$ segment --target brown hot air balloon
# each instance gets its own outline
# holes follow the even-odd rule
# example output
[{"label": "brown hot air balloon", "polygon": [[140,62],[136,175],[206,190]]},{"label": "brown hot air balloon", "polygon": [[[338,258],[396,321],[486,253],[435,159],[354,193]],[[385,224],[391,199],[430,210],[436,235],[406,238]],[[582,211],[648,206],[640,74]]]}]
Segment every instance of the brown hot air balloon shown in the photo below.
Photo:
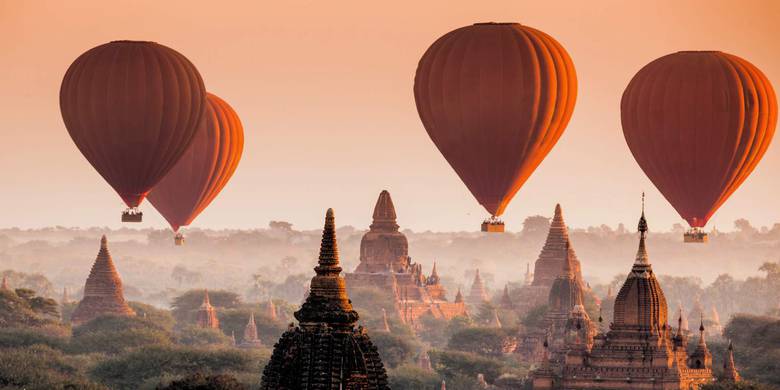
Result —
[{"label": "brown hot air balloon", "polygon": [[768,147],[773,136],[777,119],[777,105],[774,90],[765,75],[751,63],[737,56],[717,51],[684,51],[658,58],[641,69],[633,78],[624,92],[621,103],[621,118],[625,139],[637,162],[653,183],[692,228],[685,236],[686,242],[704,242],[707,238],[701,229],[715,212],[745,180],[761,159]]},{"label": "brown hot air balloon", "polygon": [[450,31],[433,43],[420,60],[415,77],[414,93],[419,115],[431,139],[477,200],[493,217],[483,225],[483,231],[503,231],[503,223],[497,220],[513,197],[560,138],[571,116],[576,99],[577,81],[573,63],[564,48],[549,35],[533,28],[514,23],[480,23]]},{"label": "brown hot air balloon", "polygon": [[208,94],[206,108],[201,125],[189,148],[167,175],[153,188],[148,197],[150,202],[167,220],[176,234],[176,245],[183,244],[183,236],[179,231],[180,227],[188,225],[208,206],[227,183],[237,168],[243,149],[243,129],[238,115],[225,101],[212,94]]},{"label": "brown hot air balloon", "polygon": [[60,106],[63,119],[71,137],[81,152],[97,171],[117,192],[129,208],[123,215],[123,221],[140,222],[141,215],[137,208],[151,188],[166,175],[187,149],[199,125],[205,104],[205,88],[200,75],[194,65],[185,57],[171,48],[153,42],[115,41],[92,48],[77,58],[66,72],[60,89]]}]

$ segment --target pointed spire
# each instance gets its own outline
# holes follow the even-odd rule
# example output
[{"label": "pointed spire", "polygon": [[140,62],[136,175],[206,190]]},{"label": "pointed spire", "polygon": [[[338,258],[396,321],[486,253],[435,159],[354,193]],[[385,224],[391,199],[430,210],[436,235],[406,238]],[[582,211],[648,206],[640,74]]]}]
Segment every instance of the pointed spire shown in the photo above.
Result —
[{"label": "pointed spire", "polygon": [[479,269],[476,269],[475,276],[469,293],[468,300],[468,304],[473,305],[478,305],[489,300],[487,292],[481,278]]},{"label": "pointed spire", "polygon": [[715,305],[713,304],[711,308],[711,319],[713,323],[719,326],[720,325],[720,321],[719,314]]},{"label": "pointed spire", "polygon": [[204,308],[212,307],[211,303],[210,305],[210,300],[208,292],[208,289],[204,289],[204,295],[201,307]]},{"label": "pointed spire", "polygon": [[513,306],[513,304],[509,293],[508,284],[505,284],[505,286],[501,300],[501,306],[506,309],[511,309]]},{"label": "pointed spire", "polygon": [[527,262],[526,265],[526,270],[524,278],[524,284],[527,286],[532,284],[533,280],[533,276],[530,270],[530,263]]},{"label": "pointed spire", "polygon": [[69,303],[70,301],[67,287],[63,287],[63,291],[61,301],[61,305]]},{"label": "pointed spire", "polygon": [[705,329],[703,323],[703,314],[700,320],[700,328],[699,326],[700,335],[698,345],[700,346],[704,346],[704,348],[706,348],[705,331]]},{"label": "pointed spire", "polygon": [[250,316],[247,325],[245,326],[244,333],[243,344],[247,345],[252,344],[259,344],[260,342],[258,337],[257,328],[255,320],[254,313],[250,311]]},{"label": "pointed spire", "polygon": [[235,331],[231,331],[231,341],[232,345],[234,345],[235,347],[236,344]]},{"label": "pointed spire", "polygon": [[373,214],[373,221],[369,228],[372,230],[391,230],[396,231],[399,227],[397,223],[397,218],[396,213],[392,199],[388,191],[384,189],[380,194],[377,200]]},{"label": "pointed spire", "polygon": [[613,288],[611,284],[610,284],[608,288],[607,297],[608,298],[613,298]]},{"label": "pointed spire", "polygon": [[276,306],[273,302],[273,300],[269,298],[267,304],[265,305],[266,313],[265,311],[265,316],[274,321],[278,319]]},{"label": "pointed spire", "polygon": [[650,265],[648,253],[647,253],[645,241],[648,230],[648,225],[645,216],[645,195],[643,191],[642,196],[642,210],[640,219],[638,225],[638,230],[640,233],[640,241],[634,265],[634,267],[645,267]]},{"label": "pointed spire", "polygon": [[443,379],[441,383],[441,387],[440,390],[446,390],[446,381]]},{"label": "pointed spire", "polygon": [[457,303],[463,303],[464,299],[460,288],[458,288],[455,298],[454,302]]},{"label": "pointed spire", "polygon": [[391,331],[388,320],[386,311],[383,307],[382,309],[383,325],[383,331],[388,333],[392,332]]},{"label": "pointed spire", "polygon": [[434,261],[432,271],[430,276],[438,279],[437,265],[436,261]]},{"label": "pointed spire", "polygon": [[729,344],[726,354],[724,358],[723,373],[723,380],[733,382],[735,383],[741,381],[741,377],[738,372],[735,365],[733,354],[733,345],[730,339]]},{"label": "pointed spire", "polygon": [[7,275],[3,275],[2,280],[2,284],[0,284],[0,290],[4,290],[9,291],[10,289],[7,278]]},{"label": "pointed spire", "polygon": [[303,305],[294,315],[302,327],[315,326],[319,324],[325,324],[335,327],[352,328],[360,316],[354,311],[347,295],[345,280],[339,275],[342,270],[339,263],[339,258],[335,227],[335,219],[333,210],[329,208],[326,214],[318,263],[314,269],[316,274],[312,279],[310,285],[310,293]]},{"label": "pointed spire", "polygon": [[204,289],[203,301],[201,305],[196,314],[196,323],[198,327],[204,328],[208,328],[219,329],[219,321],[217,316],[216,309],[211,305],[208,290]]}]

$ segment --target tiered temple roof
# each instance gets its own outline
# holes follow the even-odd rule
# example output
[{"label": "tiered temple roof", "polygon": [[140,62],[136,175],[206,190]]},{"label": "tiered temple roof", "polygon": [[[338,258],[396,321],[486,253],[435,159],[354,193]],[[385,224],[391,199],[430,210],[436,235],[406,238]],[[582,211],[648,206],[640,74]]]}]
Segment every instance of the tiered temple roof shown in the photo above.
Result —
[{"label": "tiered temple roof", "polygon": [[355,326],[359,316],[353,308],[347,295],[345,281],[340,275],[342,270],[339,261],[333,210],[329,209],[326,215],[318,264],[314,269],[316,273],[311,282],[310,293],[304,304],[294,315],[299,322],[299,326],[288,329],[277,342],[270,360],[263,372],[261,386],[265,390],[303,390],[326,389],[389,390],[386,373],[376,348],[372,343],[365,329]]},{"label": "tiered temple roof", "polygon": [[354,294],[361,289],[377,289],[387,292],[395,302],[395,312],[389,314],[394,315],[405,323],[413,327],[421,327],[422,322],[416,320],[429,314],[436,318],[448,319],[460,315],[465,315],[466,309],[464,303],[454,303],[447,301],[445,287],[441,284],[437,266],[435,261],[430,275],[425,277],[421,264],[413,263],[408,255],[408,243],[404,234],[400,232],[396,217],[396,212],[390,194],[385,190],[380,193],[373,211],[373,221],[368,232],[362,237],[360,249],[360,262],[353,273],[347,273],[345,277],[348,289]]},{"label": "tiered temple roof", "polygon": [[105,234],[101,239],[100,249],[85,284],[84,291],[84,296],[72,314],[71,321],[75,326],[89,321],[97,317],[104,315],[135,316],[135,312],[129,306],[125,300],[123,293],[122,281],[115,267],[107,246],[107,240]]},{"label": "tiered temple roof", "polygon": [[219,329],[219,321],[217,316],[216,309],[210,304],[210,300],[208,290],[204,290],[204,296],[203,301],[197,312],[196,317],[196,323],[198,327],[204,328],[208,328]]},{"label": "tiered temple roof", "polygon": [[733,346],[730,340],[729,343],[725,358],[724,356],[723,374],[721,378],[722,381],[735,382],[741,381],[741,377],[737,371],[734,361],[733,352]]},{"label": "tiered temple roof", "polygon": [[554,214],[544,246],[538,258],[535,263],[532,286],[551,286],[555,280],[559,275],[564,263],[567,259],[571,261],[574,274],[577,281],[582,285],[581,265],[571,244],[567,227],[563,218],[561,205],[557,203]]}]

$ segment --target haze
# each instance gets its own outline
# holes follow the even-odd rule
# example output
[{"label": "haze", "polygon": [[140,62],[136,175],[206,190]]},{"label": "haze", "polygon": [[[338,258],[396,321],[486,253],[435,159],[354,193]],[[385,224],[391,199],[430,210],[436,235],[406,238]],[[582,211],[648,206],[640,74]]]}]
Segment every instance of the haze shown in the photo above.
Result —
[{"label": "haze", "polygon": [[[494,1],[455,6],[446,1],[374,3],[370,2],[232,2],[230,6],[186,1],[70,2],[0,0],[0,158],[4,209],[0,226],[120,226],[121,200],[83,158],[70,139],[60,117],[58,96],[61,79],[69,64],[86,49],[116,39],[153,40],[175,48],[192,60],[204,77],[208,90],[228,100],[241,116],[246,133],[245,155],[232,181],[193,226],[208,228],[248,228],[267,225],[269,220],[286,220],[303,229],[320,228],[324,208],[335,207],[341,224],[365,227],[380,189],[391,190],[404,229],[441,231],[476,230],[485,213],[441,156],[420,124],[411,92],[418,58],[437,37],[458,27],[480,21],[516,21],[544,30],[564,45],[576,64],[580,90],[573,118],[561,140],[516,197],[504,216],[509,230],[519,231],[527,214],[551,215],[555,201],[564,204],[570,226],[635,225],[641,190],[648,192],[648,217],[658,231],[682,220],[643,174],[627,149],[620,126],[619,99],[626,84],[641,66],[662,55],[679,50],[718,49],[744,57],[763,70],[773,83],[780,79],[780,58],[775,41],[780,34],[780,3],[772,1],[598,1],[551,5],[540,1]],[[779,186],[775,173],[780,165],[780,147],[774,143],[757,169],[707,225],[730,231],[735,218],[748,218],[756,227],[780,222],[780,209],[773,206]],[[145,203],[145,226],[164,227],[164,221]]]}]

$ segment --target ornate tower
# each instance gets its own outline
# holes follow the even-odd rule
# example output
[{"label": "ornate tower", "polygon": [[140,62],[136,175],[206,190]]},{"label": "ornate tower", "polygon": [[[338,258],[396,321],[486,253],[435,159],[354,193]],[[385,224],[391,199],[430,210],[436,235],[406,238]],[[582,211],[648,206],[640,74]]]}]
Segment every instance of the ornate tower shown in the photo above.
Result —
[{"label": "ornate tower", "polygon": [[466,303],[472,306],[477,307],[483,303],[489,301],[489,297],[487,293],[486,289],[481,278],[479,269],[477,269]]},{"label": "ornate tower", "polygon": [[310,293],[300,310],[294,313],[300,325],[288,329],[277,342],[270,360],[263,372],[261,386],[265,390],[304,390],[327,389],[362,390],[389,390],[386,373],[375,347],[362,327],[354,328],[359,316],[353,309],[346,292],[345,281],[340,275],[341,271],[337,246],[333,210],[329,209],[326,215],[318,264],[314,269],[316,273],[311,282]]},{"label": "ornate tower", "polygon": [[208,294],[208,290],[204,290],[204,296],[203,301],[197,312],[196,319],[196,323],[198,327],[205,328],[210,328],[219,329],[219,322],[215,308],[210,304],[210,299]]},{"label": "ornate tower", "polygon": [[737,371],[734,361],[733,354],[733,346],[731,341],[729,341],[729,345],[724,360],[722,381],[735,382],[735,383],[741,381],[741,377]]},{"label": "ornate tower", "polygon": [[706,344],[705,335],[705,329],[703,323],[703,318],[701,318],[700,323],[699,332],[700,334],[696,349],[694,351],[690,356],[688,366],[697,369],[711,369],[712,365],[712,357]]},{"label": "ornate tower", "polygon": [[272,300],[270,299],[269,299],[265,306],[265,316],[274,321],[278,320],[277,319],[277,312],[276,307]]},{"label": "ornate tower", "polygon": [[581,267],[580,262],[577,258],[576,254],[571,246],[567,227],[564,221],[560,204],[556,204],[555,213],[549,229],[545,244],[535,264],[532,286],[551,286],[555,280],[559,275],[565,261],[571,260],[573,272],[577,281],[582,285]]},{"label": "ornate tower", "polygon": [[366,272],[370,273],[391,271],[398,273],[407,272],[410,262],[408,254],[408,241],[404,234],[399,231],[399,226],[396,221],[396,213],[389,191],[383,190],[380,194],[373,213],[373,221],[368,231],[361,240],[360,263],[354,272]]},{"label": "ornate tower", "polygon": [[134,316],[135,312],[129,307],[123,295],[122,281],[115,267],[108,249],[106,235],[101,238],[100,249],[84,286],[84,296],[72,314],[71,321],[74,325],[82,324],[102,315]]},{"label": "ornate tower", "polygon": [[240,347],[247,348],[255,348],[263,345],[258,336],[257,327],[255,321],[254,313],[250,313],[250,316],[247,324],[244,330],[244,336]]}]

